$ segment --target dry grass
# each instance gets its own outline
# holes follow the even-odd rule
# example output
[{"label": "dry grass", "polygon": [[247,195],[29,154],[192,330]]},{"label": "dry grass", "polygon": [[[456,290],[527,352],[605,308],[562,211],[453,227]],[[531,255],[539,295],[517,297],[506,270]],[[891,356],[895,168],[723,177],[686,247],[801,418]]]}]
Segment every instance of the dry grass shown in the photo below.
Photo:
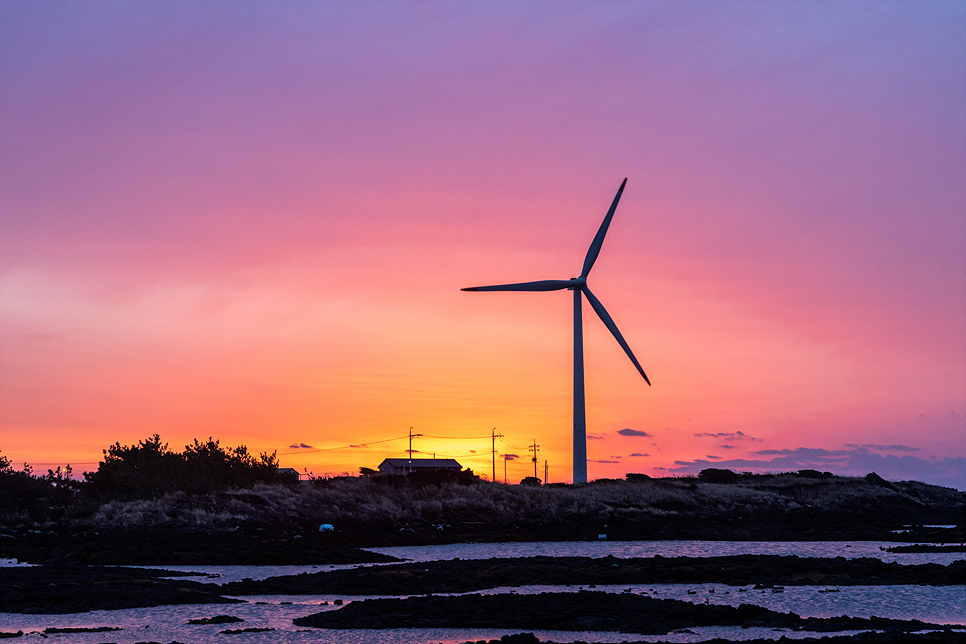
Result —
[{"label": "dry grass", "polygon": [[390,485],[378,479],[348,478],[302,483],[296,486],[257,484],[253,489],[191,496],[179,492],[151,500],[106,503],[83,522],[93,526],[126,527],[167,525],[224,530],[248,521],[278,525],[294,522],[392,526],[426,526],[464,522],[489,522],[501,524],[530,521],[573,522],[604,522],[618,520],[637,524],[655,518],[687,515],[710,517],[779,515],[801,509],[843,511],[899,505],[963,508],[963,493],[918,483],[895,483],[895,489],[873,485],[861,478],[813,479],[784,475],[751,479],[729,484],[706,483],[693,478],[655,480],[638,483],[604,482],[582,487],[536,487],[493,484]]}]

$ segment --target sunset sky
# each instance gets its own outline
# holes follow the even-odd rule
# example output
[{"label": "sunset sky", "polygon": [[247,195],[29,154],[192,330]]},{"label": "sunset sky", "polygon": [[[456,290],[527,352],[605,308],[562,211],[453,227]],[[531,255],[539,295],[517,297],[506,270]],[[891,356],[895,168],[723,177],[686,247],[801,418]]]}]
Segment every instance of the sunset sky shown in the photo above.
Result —
[{"label": "sunset sky", "polygon": [[196,436],[279,454],[282,465],[320,474],[350,472],[405,454],[410,426],[418,456],[449,456],[490,477],[492,427],[512,481],[534,472],[526,446],[535,441],[555,483],[571,479],[572,303],[570,293],[466,293],[460,287],[573,277],[622,179],[628,183],[589,283],[609,311],[654,384],[649,388],[589,306],[584,306],[589,478],[696,473],[707,466],[756,471],[818,470],[966,486],[966,2],[44,2],[5,0],[0,13],[0,454],[40,470],[70,463],[76,472],[95,469],[103,448],[157,434],[179,451]]}]

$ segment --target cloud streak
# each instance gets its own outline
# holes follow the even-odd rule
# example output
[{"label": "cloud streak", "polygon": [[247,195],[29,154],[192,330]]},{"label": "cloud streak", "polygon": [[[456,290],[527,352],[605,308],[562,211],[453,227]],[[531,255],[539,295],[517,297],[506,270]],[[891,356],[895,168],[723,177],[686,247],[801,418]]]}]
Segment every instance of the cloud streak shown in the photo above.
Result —
[{"label": "cloud streak", "polygon": [[740,441],[763,442],[763,439],[757,438],[746,434],[741,431],[737,431],[735,432],[726,432],[710,433],[706,432],[702,433],[694,433],[693,436],[698,437],[705,437],[718,438],[727,441]]},{"label": "cloud streak", "polygon": [[652,435],[643,431],[627,428],[619,430],[616,433],[622,436],[635,437],[649,437]]},{"label": "cloud streak", "polygon": [[847,443],[845,446],[856,449],[863,449],[879,451],[889,451],[910,452],[921,451],[921,448],[908,446],[899,444],[893,445],[869,444],[859,444]]}]

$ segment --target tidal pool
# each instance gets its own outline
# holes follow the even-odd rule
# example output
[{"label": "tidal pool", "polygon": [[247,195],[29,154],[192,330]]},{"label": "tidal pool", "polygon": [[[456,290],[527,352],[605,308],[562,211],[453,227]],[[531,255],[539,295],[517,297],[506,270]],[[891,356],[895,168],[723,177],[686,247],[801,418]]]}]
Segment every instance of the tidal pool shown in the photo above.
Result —
[{"label": "tidal pool", "polygon": [[[622,558],[663,556],[668,557],[705,557],[749,554],[831,558],[841,556],[849,559],[867,557],[908,565],[931,563],[946,565],[966,557],[963,553],[889,553],[883,549],[900,544],[874,541],[838,542],[745,542],[723,541],[583,541],[579,542],[535,542],[463,543],[427,546],[413,546],[370,548],[365,549],[409,561],[424,562],[455,559],[516,558],[542,556],[618,557]],[[140,566],[174,571],[203,573],[207,576],[192,577],[194,581],[217,583],[240,581],[244,579],[260,580],[272,577],[372,566],[393,565],[388,563],[367,563],[363,564],[260,566]]]},{"label": "tidal pool", "polygon": [[705,557],[743,555],[774,555],[827,558],[844,557],[848,559],[868,557],[907,565],[931,563],[946,565],[966,557],[963,553],[887,553],[886,548],[904,544],[875,541],[803,541],[787,542],[761,541],[605,541],[548,542],[463,543],[427,546],[413,546],[370,548],[366,550],[412,561],[429,561],[454,559],[484,559],[502,557],[564,556],[633,558],[660,555],[664,557]]}]

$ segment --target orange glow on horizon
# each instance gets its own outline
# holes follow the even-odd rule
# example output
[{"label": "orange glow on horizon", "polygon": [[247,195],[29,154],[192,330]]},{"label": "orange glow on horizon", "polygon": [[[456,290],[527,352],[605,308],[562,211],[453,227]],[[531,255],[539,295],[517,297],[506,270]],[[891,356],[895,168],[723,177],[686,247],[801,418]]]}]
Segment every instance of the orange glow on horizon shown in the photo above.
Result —
[{"label": "orange glow on horizon", "polygon": [[0,3],[0,151],[0,453],[17,463],[92,469],[110,444],[132,444],[157,433],[176,450],[198,437],[280,454],[282,465],[323,474],[353,472],[405,454],[407,428],[426,435],[413,444],[420,454],[449,454],[478,473],[491,474],[490,441],[473,437],[501,431],[511,481],[533,473],[526,446],[536,440],[556,482],[571,480],[572,302],[567,293],[465,293],[460,287],[574,277],[621,179],[629,179],[590,282],[654,384],[648,388],[588,305],[583,317],[590,478],[689,473],[717,463],[736,470],[814,469],[920,479],[966,489],[966,323],[962,268],[966,263],[966,92],[964,5],[854,7],[847,12],[790,3],[721,5],[714,10],[673,3],[550,6],[512,3],[444,8],[419,4],[254,4],[235,8],[227,23],[217,2],[174,13],[161,5]]}]

